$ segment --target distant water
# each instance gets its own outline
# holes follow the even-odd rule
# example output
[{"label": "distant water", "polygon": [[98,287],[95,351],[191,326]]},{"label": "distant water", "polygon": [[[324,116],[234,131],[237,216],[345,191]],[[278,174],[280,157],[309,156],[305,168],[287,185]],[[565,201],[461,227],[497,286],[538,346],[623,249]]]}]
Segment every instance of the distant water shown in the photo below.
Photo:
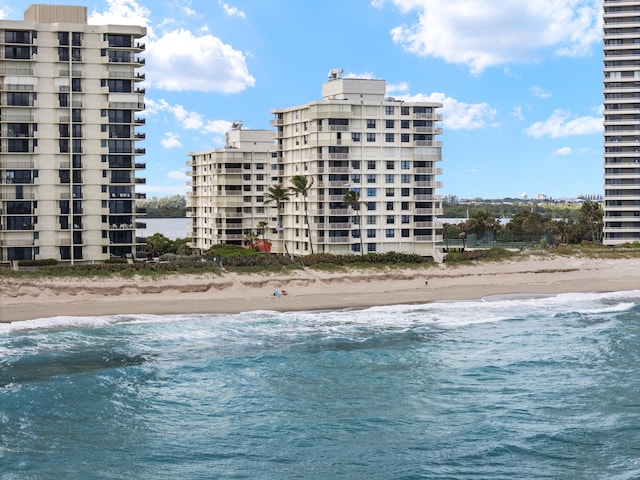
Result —
[{"label": "distant water", "polygon": [[548,297],[499,297],[477,301],[373,308],[360,311],[278,313],[265,311],[231,315],[131,315],[89,318],[60,317],[0,326],[0,477],[4,479],[484,479],[640,479],[640,291],[599,294],[566,294]]},{"label": "distant water", "polygon": [[157,233],[159,233],[172,240],[179,238],[191,237],[191,228],[188,224],[193,220],[190,218],[141,218],[139,222],[146,224],[146,228],[137,230],[137,236],[147,237]]}]

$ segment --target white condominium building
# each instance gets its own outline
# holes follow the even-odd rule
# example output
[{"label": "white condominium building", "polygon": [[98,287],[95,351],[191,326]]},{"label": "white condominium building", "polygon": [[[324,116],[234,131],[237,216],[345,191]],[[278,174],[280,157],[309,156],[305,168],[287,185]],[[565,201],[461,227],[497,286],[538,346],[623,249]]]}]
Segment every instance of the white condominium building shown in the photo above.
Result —
[{"label": "white condominium building", "polygon": [[[305,255],[312,253],[407,252],[442,260],[442,250],[435,245],[442,240],[437,230],[436,217],[442,214],[442,201],[435,191],[442,186],[435,178],[442,172],[435,165],[442,160],[441,143],[435,139],[441,133],[439,103],[398,101],[385,96],[386,82],[382,80],[343,78],[340,70],[331,70],[329,80],[322,86],[322,99],[299,106],[272,110],[274,131],[242,130],[240,123],[228,133],[226,147],[206,152],[189,154],[192,180],[189,196],[193,229],[192,248],[201,253],[217,243],[244,244],[249,236],[269,241],[272,252]],[[285,197],[279,205],[270,200],[273,187],[285,192]],[[292,191],[296,177],[303,177],[306,195]],[[344,201],[348,191],[352,201]]]},{"label": "white condominium building", "polygon": [[[306,197],[299,193],[291,195],[281,208],[281,219],[271,220],[271,224],[281,224],[283,228],[273,246],[295,254],[323,253],[396,252],[414,253],[441,261],[443,251],[435,246],[442,238],[438,232],[436,218],[442,214],[442,198],[435,193],[442,184],[435,178],[443,172],[435,166],[442,160],[441,142],[435,139],[443,132],[437,123],[443,119],[437,111],[443,105],[433,102],[404,102],[386,96],[386,82],[382,80],[353,78],[343,78],[341,69],[330,71],[328,81],[322,85],[322,99],[299,106],[271,110],[274,117],[271,123],[276,129],[275,141],[277,182],[287,189],[293,177],[303,175],[311,186]],[[347,192],[356,192],[357,203],[343,201]],[[309,221],[307,226],[305,211],[305,199],[307,203]]]},{"label": "white condominium building", "polygon": [[71,262],[101,261],[114,256],[124,257],[135,256],[145,240],[136,238],[136,199],[145,197],[135,192],[136,185],[145,182],[134,174],[146,166],[138,160],[145,150],[136,145],[145,135],[134,130],[145,121],[135,115],[144,109],[144,90],[138,86],[144,75],[137,70],[145,64],[140,55],[145,46],[138,41],[147,33],[141,26],[87,25],[87,7],[37,4],[26,10],[23,21],[0,20],[0,241],[0,262],[28,259],[54,259]]},{"label": "white condominium building", "polygon": [[612,245],[640,241],[640,1],[612,0],[604,0],[604,192],[604,245]]},{"label": "white condominium building", "polygon": [[190,212],[192,231],[191,248],[200,253],[204,253],[213,245],[223,243],[241,245],[251,240],[251,234],[256,235],[255,240],[267,240],[271,234],[266,230],[269,223],[269,207],[264,204],[265,199],[264,194],[273,182],[271,174],[273,142],[273,132],[268,130],[258,130],[242,129],[242,122],[235,122],[232,130],[226,133],[226,147],[199,153],[189,153],[190,159],[187,163],[191,168],[190,192],[187,193]]}]

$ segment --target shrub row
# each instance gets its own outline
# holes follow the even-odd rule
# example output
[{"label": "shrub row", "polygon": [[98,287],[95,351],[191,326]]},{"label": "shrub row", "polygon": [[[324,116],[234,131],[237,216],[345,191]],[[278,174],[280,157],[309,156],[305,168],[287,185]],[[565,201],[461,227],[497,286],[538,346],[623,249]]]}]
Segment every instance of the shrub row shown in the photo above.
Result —
[{"label": "shrub row", "polygon": [[304,266],[310,266],[320,264],[343,265],[356,264],[387,264],[420,263],[428,262],[431,260],[416,254],[410,254],[395,252],[388,252],[386,253],[369,253],[364,255],[348,254],[343,255],[329,254],[316,254],[300,257],[299,261]]},{"label": "shrub row", "polygon": [[59,262],[55,259],[40,259],[36,260],[18,260],[18,266],[31,267],[35,267],[50,266],[57,265]]}]

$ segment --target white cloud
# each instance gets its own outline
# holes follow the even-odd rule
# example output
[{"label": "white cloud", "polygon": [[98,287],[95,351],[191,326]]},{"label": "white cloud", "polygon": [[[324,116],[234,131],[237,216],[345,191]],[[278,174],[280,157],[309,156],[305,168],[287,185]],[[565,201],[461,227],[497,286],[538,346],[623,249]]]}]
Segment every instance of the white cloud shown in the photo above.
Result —
[{"label": "white cloud", "polygon": [[219,0],[218,2],[219,6],[221,6],[225,12],[226,16],[234,16],[242,18],[246,18],[246,14],[235,6],[231,6]]},{"label": "white cloud", "polygon": [[562,147],[553,152],[554,155],[563,155],[561,156],[571,155],[573,152],[574,151],[570,148],[572,147]]},{"label": "white cloud", "polygon": [[559,109],[554,111],[550,118],[542,122],[536,122],[523,131],[528,135],[537,138],[544,136],[548,136],[552,138],[558,138],[576,135],[584,135],[600,133],[603,129],[603,120],[601,117],[585,116],[571,119],[571,113]]},{"label": "white cloud", "polygon": [[201,113],[187,110],[181,105],[172,105],[163,99],[156,101],[146,98],[146,114],[151,115],[167,112],[173,116],[173,120],[178,122],[184,130],[196,130],[203,133],[223,135],[231,128],[232,122],[224,120],[209,120]]},{"label": "white cloud", "polygon": [[515,106],[511,114],[514,117],[519,120],[524,120],[524,116],[522,112],[522,107],[520,106]]},{"label": "white cloud", "polygon": [[374,79],[376,78],[374,74],[369,72],[365,72],[360,74],[352,73],[348,73],[342,76],[345,78],[360,79]]},{"label": "white cloud", "polygon": [[546,91],[541,88],[537,86],[533,86],[530,88],[531,94],[539,98],[548,98],[552,96],[550,92]]},{"label": "white cloud", "polygon": [[140,5],[134,0],[106,0],[107,10],[101,13],[94,10],[88,17],[88,23],[96,25],[112,24],[121,25],[137,25],[148,26],[150,23],[149,19],[150,15],[150,11],[146,8]]},{"label": "white cloud", "polygon": [[493,121],[497,111],[486,103],[469,104],[450,97],[446,97],[444,93],[435,92],[428,96],[421,94],[414,96],[396,96],[398,100],[428,102],[438,102],[443,104],[443,108],[438,111],[443,114],[443,124],[447,129],[456,130],[472,130],[496,125]]},{"label": "white cloud", "polygon": [[168,149],[172,148],[183,147],[178,138],[178,135],[170,132],[166,132],[161,140],[161,144],[163,147]]},{"label": "white cloud", "polygon": [[388,84],[387,82],[387,93],[390,94],[398,92],[405,92],[409,90],[409,86],[406,82],[402,82],[398,84]]},{"label": "white cloud", "polygon": [[[405,50],[420,56],[439,58],[451,63],[466,65],[473,74],[479,74],[487,68],[512,63],[529,63],[538,60],[550,52],[558,56],[579,56],[587,54],[602,38],[601,16],[602,0],[538,0],[534,1],[512,0],[452,0],[442,1],[420,0],[387,0],[393,3],[405,14],[416,11],[418,16],[416,23],[399,25],[391,30],[392,39],[403,46]],[[382,2],[376,1],[372,4],[379,7]]]},{"label": "white cloud", "polygon": [[[214,91],[224,93],[236,93],[255,85],[255,78],[249,73],[244,54],[207,32],[197,35],[186,29],[180,28],[164,31],[176,22],[171,18],[160,23],[158,27],[161,32],[156,32],[150,22],[150,11],[135,0],[107,0],[107,9],[103,13],[93,11],[88,19],[90,24],[113,24],[142,25],[147,27],[146,48],[144,56],[147,60],[146,69],[146,84],[151,88],[175,91]],[[195,13],[189,7],[189,2],[185,7],[187,14],[191,16]]]},{"label": "white cloud", "polygon": [[149,44],[146,49],[147,63],[147,79],[151,87],[175,91],[216,91],[224,93],[236,93],[255,85],[255,78],[249,74],[245,56],[239,51],[224,43],[218,38],[209,34],[195,36],[190,30],[178,29],[167,33]]},{"label": "white cloud", "polygon": [[172,171],[167,174],[167,177],[171,179],[183,182],[185,182],[191,179],[191,177],[187,175],[184,171],[180,171],[176,170],[177,171]]}]

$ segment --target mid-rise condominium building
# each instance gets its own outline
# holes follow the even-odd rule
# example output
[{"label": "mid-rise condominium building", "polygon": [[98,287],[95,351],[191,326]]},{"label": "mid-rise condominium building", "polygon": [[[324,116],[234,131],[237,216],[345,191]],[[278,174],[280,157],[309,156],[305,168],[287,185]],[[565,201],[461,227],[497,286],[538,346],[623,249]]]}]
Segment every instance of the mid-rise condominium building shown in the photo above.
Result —
[{"label": "mid-rise condominium building", "polygon": [[640,41],[640,1],[604,0],[604,203],[604,244],[611,245],[640,241]]},{"label": "mid-rise condominium building", "polygon": [[[260,222],[267,222],[266,236],[272,252],[304,255],[312,253],[409,252],[442,260],[442,250],[435,245],[442,239],[437,229],[437,216],[442,214],[442,201],[435,191],[442,185],[435,179],[442,171],[435,166],[442,160],[439,122],[442,116],[436,111],[443,105],[433,102],[404,102],[386,96],[386,81],[373,79],[343,78],[341,70],[332,70],[322,88],[322,98],[303,105],[272,110],[275,132],[262,132],[264,142],[238,142],[237,151],[228,136],[226,149],[191,155],[192,180],[193,247],[201,251],[217,242],[240,242],[249,233],[265,236],[264,229],[257,229]],[[271,187],[290,191],[281,203],[269,202]],[[289,190],[296,178],[303,177],[307,195]],[[229,134],[253,136],[257,133],[238,130]]]},{"label": "mid-rise condominium building", "polygon": [[135,131],[145,121],[135,115],[144,109],[144,90],[138,86],[145,75],[138,70],[145,64],[140,55],[145,46],[138,41],[147,33],[142,26],[87,25],[87,7],[37,4],[26,9],[23,21],[11,20],[0,21],[0,197],[0,262],[27,259],[53,259],[72,262],[100,261],[115,256],[135,256],[145,240],[136,238],[136,199],[145,197],[135,191],[136,185],[145,182],[135,174],[146,166],[138,160],[145,150],[136,145],[145,135]]},{"label": "mid-rise condominium building", "polygon": [[203,253],[213,245],[223,243],[241,245],[251,241],[251,234],[255,235],[255,240],[268,239],[267,229],[269,224],[269,207],[264,205],[265,193],[272,182],[271,170],[272,164],[273,131],[242,129],[242,122],[235,122],[233,128],[226,135],[226,144],[224,148],[198,153],[189,153],[190,159],[186,164],[191,167],[191,191],[187,192],[190,211],[189,215],[192,219],[192,234],[191,247],[199,253]]}]

